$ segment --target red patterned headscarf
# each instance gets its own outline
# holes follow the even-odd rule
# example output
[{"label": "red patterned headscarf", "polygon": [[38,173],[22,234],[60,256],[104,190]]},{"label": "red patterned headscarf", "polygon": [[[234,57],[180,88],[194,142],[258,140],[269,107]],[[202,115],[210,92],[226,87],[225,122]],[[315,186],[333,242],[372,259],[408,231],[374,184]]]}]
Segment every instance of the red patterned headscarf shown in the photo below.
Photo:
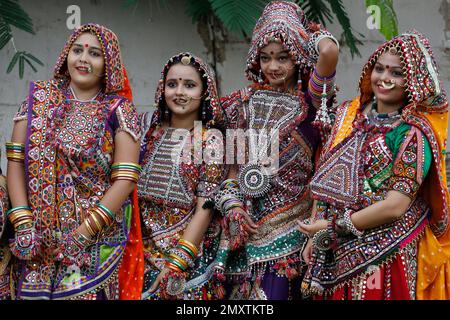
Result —
[{"label": "red patterned headscarf", "polygon": [[282,1],[273,1],[266,6],[253,31],[251,46],[247,58],[247,65],[245,71],[247,78],[257,84],[260,70],[259,58],[260,50],[267,45],[272,40],[277,39],[281,40],[282,44],[295,60],[296,65],[306,69],[311,69],[314,65],[314,61],[309,57],[308,48],[309,34],[320,29],[318,24],[308,22],[302,9],[296,4],[292,2]]},{"label": "red patterned headscarf", "polygon": [[[101,45],[105,61],[105,94],[117,93],[125,89],[130,85],[125,83],[125,73],[120,50],[119,42],[117,36],[112,31],[101,25],[90,23],[79,27],[71,34],[58,59],[54,71],[54,77],[57,79],[67,79],[69,76],[67,72],[67,57],[74,42],[82,33],[89,32],[96,35]],[[128,90],[127,95],[130,95],[131,90]]]},{"label": "red patterned headscarf", "polygon": [[433,165],[430,171],[430,176],[423,188],[424,196],[432,210],[430,225],[435,235],[440,237],[447,233],[449,224],[448,195],[445,170],[445,159],[447,134],[448,104],[447,98],[441,83],[438,78],[438,68],[431,49],[428,39],[415,30],[411,30],[386,42],[373,53],[363,69],[359,84],[361,94],[360,101],[362,106],[366,105],[374,96],[370,83],[370,77],[375,64],[379,57],[384,53],[389,52],[400,56],[403,73],[406,84],[407,102],[402,112],[402,116],[405,122],[418,127],[424,132],[430,143],[433,154]]}]

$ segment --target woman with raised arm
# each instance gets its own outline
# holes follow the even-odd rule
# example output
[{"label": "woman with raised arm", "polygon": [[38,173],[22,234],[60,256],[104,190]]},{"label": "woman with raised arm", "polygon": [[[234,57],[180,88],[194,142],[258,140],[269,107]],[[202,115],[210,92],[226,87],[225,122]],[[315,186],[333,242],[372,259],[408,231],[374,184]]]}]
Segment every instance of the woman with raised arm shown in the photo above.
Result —
[{"label": "woman with raised arm", "polygon": [[[237,159],[226,160],[235,164],[216,198],[216,205],[225,217],[225,233],[218,257],[228,265],[226,272],[232,280],[230,299],[269,299],[284,300],[298,297],[302,268],[300,253],[306,239],[298,230],[296,221],[311,216],[312,202],[309,195],[308,183],[313,173],[315,154],[320,142],[320,131],[313,126],[314,120],[326,116],[334,94],[334,79],[338,56],[338,43],[332,35],[315,24],[307,21],[304,13],[296,3],[275,0],[266,6],[254,29],[251,46],[247,59],[246,75],[254,83],[229,95],[221,100],[230,122],[228,129],[234,129],[239,141],[237,148]],[[228,206],[226,200],[230,198],[239,205]],[[227,150],[234,150],[235,146],[228,139]],[[246,136],[248,136],[248,148],[243,147]],[[233,251],[230,255],[226,252],[229,247]]]}]

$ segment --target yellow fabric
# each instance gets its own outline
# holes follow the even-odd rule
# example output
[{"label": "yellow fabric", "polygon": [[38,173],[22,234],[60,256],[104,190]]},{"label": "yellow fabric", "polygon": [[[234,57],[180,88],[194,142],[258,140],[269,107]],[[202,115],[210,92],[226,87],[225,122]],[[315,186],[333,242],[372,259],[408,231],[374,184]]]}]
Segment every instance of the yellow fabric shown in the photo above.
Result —
[{"label": "yellow fabric", "polygon": [[350,134],[353,129],[352,123],[355,118],[356,115],[360,105],[360,101],[359,97],[353,99],[348,108],[345,112],[344,118],[341,125],[338,129],[338,130],[331,146],[331,149],[341,142]]},{"label": "yellow fabric", "polygon": [[[438,239],[428,226],[424,234],[419,243],[418,254],[417,295],[417,300],[437,300],[450,299],[450,234],[449,230]],[[432,181],[435,187],[434,190],[428,190],[428,202],[432,204],[432,209],[435,207],[440,208],[439,204],[443,201],[448,202],[447,180],[446,176],[444,151],[446,151],[446,146],[445,142],[447,137],[448,121],[448,112],[442,113],[423,114],[432,127],[440,148],[439,171],[439,181]],[[440,192],[437,192],[438,187],[444,189],[446,199],[442,199]]]},{"label": "yellow fabric", "polygon": [[416,294],[416,298],[419,300],[437,300],[450,299],[450,245],[442,246],[440,242],[435,236],[429,227],[427,226],[424,234],[419,243],[418,254],[418,268]]}]

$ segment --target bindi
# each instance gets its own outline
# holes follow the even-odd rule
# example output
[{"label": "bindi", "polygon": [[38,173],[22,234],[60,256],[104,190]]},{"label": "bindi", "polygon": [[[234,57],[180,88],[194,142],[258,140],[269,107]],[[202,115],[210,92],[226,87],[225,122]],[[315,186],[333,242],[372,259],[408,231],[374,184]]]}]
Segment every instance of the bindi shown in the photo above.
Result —
[{"label": "bindi", "polygon": [[87,48],[90,46],[88,44],[84,44],[84,47]]}]

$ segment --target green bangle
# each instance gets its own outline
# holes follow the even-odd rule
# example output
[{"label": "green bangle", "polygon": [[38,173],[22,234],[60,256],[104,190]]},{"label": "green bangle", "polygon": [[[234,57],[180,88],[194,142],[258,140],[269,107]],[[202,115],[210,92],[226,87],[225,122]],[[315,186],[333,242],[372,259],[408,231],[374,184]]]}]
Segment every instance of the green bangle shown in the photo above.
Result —
[{"label": "green bangle", "polygon": [[109,218],[110,217],[113,221],[115,217],[115,215],[112,211],[102,204],[101,203],[97,203],[96,206],[103,210],[104,212],[108,214]]},{"label": "green bangle", "polygon": [[7,217],[14,212],[22,209],[29,210],[31,211],[31,208],[28,206],[18,206],[16,207],[15,207],[7,211],[6,214]]},{"label": "green bangle", "polygon": [[184,250],[185,251],[189,254],[190,254],[193,259],[197,258],[196,257],[191,249],[187,247],[182,244],[177,244],[177,247]]},{"label": "green bangle", "polygon": [[183,266],[177,261],[173,259],[169,258],[168,261],[173,264],[177,266],[183,271],[184,271],[187,269]]}]

